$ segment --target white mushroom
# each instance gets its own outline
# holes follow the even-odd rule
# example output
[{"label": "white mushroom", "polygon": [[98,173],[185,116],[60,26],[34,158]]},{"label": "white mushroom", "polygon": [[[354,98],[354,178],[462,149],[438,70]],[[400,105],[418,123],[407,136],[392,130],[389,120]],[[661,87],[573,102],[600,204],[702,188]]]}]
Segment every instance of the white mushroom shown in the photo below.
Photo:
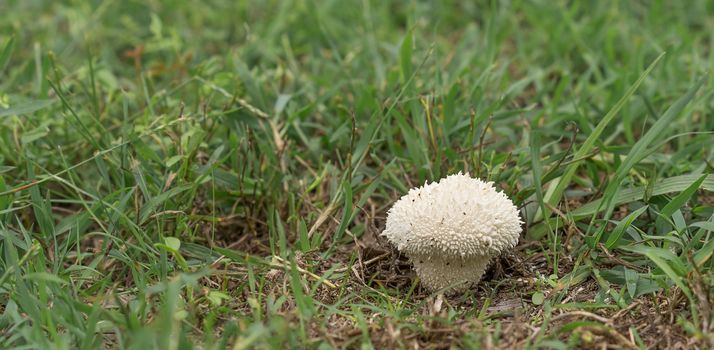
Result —
[{"label": "white mushroom", "polygon": [[382,234],[411,260],[424,286],[431,291],[455,285],[454,291],[463,290],[481,279],[491,259],[507,249],[513,248],[517,243],[520,235],[522,222],[517,209],[512,202],[505,194],[496,190],[491,182],[487,182],[459,173],[411,190],[393,205],[388,214],[386,228]]}]

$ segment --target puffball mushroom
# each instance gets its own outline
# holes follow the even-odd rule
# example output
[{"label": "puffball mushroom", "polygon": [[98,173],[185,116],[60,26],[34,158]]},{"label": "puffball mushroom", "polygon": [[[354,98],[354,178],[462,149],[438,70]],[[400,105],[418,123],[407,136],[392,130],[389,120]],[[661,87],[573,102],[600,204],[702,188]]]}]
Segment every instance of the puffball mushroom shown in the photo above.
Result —
[{"label": "puffball mushroom", "polygon": [[431,291],[458,284],[453,291],[463,290],[480,280],[492,258],[501,254],[504,250],[513,248],[517,244],[521,231],[522,222],[517,209],[509,198],[502,192],[498,192],[491,182],[485,182],[476,178],[472,178],[467,174],[458,173],[411,190],[397,201],[388,212],[386,227],[381,235],[385,237],[410,259],[423,285]]}]

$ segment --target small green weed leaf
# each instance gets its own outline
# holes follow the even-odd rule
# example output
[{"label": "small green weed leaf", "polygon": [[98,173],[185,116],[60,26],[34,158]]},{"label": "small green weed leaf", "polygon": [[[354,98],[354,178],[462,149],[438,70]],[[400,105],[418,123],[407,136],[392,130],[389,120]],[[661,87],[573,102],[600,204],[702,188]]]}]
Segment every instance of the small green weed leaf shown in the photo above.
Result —
[{"label": "small green weed leaf", "polygon": [[219,306],[221,305],[223,300],[227,300],[231,298],[230,297],[224,293],[217,291],[210,291],[206,297],[213,306]]},{"label": "small green weed leaf", "polygon": [[165,245],[171,249],[175,252],[179,251],[181,246],[181,242],[178,238],[172,237],[165,237],[164,240]]},{"label": "small green weed leaf", "polygon": [[543,304],[545,300],[545,296],[544,293],[540,292],[534,292],[532,296],[532,303],[535,305],[541,305]]},{"label": "small green weed leaf", "polygon": [[155,243],[154,246],[164,250],[171,254],[176,260],[179,265],[184,271],[188,271],[188,265],[183,257],[180,252],[181,243],[180,240],[174,237],[164,237],[164,243]]}]

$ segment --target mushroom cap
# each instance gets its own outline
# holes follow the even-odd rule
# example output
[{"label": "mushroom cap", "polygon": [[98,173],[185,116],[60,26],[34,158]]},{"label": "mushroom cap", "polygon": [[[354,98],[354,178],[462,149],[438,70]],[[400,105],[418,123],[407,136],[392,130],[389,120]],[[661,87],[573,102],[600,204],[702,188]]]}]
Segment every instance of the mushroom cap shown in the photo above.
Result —
[{"label": "mushroom cap", "polygon": [[411,190],[397,201],[389,211],[385,230],[381,233],[402,252],[409,256],[439,257],[446,259],[469,259],[479,257],[489,259],[516,245],[520,236],[522,222],[517,209],[512,202],[503,192],[498,192],[491,182],[485,182],[465,174],[458,173]]}]

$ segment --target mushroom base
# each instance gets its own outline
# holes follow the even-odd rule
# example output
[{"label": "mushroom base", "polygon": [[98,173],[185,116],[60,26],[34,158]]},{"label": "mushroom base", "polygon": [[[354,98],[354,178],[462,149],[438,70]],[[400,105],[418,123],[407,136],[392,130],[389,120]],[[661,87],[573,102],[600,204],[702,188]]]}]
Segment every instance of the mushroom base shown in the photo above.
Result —
[{"label": "mushroom base", "polygon": [[478,256],[470,258],[454,258],[450,259],[446,258],[431,256],[411,256],[410,258],[419,277],[423,286],[432,291],[448,287],[452,287],[449,292],[455,292],[464,291],[474,284],[480,281],[491,259],[491,256]]}]

